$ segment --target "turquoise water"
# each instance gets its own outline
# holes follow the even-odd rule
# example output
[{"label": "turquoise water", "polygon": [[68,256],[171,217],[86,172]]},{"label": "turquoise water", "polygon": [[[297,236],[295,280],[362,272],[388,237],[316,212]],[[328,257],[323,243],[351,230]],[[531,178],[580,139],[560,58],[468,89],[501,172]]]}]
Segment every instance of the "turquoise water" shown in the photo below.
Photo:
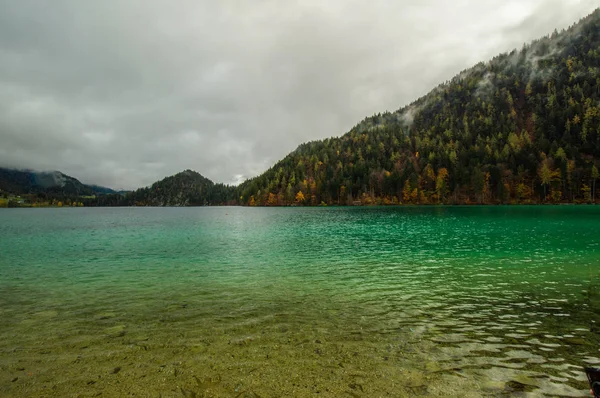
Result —
[{"label": "turquoise water", "polygon": [[114,208],[8,209],[0,211],[0,396],[160,396],[164,397],[373,396],[586,396],[587,384],[581,366],[600,365],[600,207],[540,207],[277,208]]}]

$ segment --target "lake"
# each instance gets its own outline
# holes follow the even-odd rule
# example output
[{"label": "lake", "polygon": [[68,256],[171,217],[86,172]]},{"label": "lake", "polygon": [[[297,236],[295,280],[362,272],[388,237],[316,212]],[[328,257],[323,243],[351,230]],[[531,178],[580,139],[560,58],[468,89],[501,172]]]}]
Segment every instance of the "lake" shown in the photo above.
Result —
[{"label": "lake", "polygon": [[600,365],[600,206],[514,206],[504,207],[268,208],[95,208],[7,209],[0,212],[0,396],[160,396],[164,397],[387,396],[477,397],[482,396],[587,396],[589,390],[582,366]]}]

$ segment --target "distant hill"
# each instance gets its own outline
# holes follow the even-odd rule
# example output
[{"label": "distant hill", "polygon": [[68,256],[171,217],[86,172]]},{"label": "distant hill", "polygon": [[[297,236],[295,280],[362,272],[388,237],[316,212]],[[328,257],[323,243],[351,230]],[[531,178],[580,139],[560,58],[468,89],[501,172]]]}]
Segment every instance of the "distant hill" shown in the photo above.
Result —
[{"label": "distant hill", "polygon": [[581,202],[595,200],[600,156],[600,9],[565,31],[554,33],[460,73],[450,81],[441,84],[425,96],[394,112],[386,112],[365,119],[343,136],[303,144],[264,173],[241,184],[235,195],[244,204],[271,205],[302,204],[403,203],[492,203]]},{"label": "distant hill", "polygon": [[231,203],[234,188],[221,184],[216,184],[195,171],[186,170],[152,184],[152,186],[143,188],[121,195],[108,195],[86,202],[86,205],[111,206],[189,206],[220,205]]},{"label": "distant hill", "polygon": [[82,183],[77,179],[57,171],[43,172],[28,170],[20,170],[5,168],[0,168],[0,191],[10,194],[19,195],[40,195],[59,198],[66,197],[93,196],[99,194],[116,193],[114,190],[107,188],[94,185],[87,185]]}]

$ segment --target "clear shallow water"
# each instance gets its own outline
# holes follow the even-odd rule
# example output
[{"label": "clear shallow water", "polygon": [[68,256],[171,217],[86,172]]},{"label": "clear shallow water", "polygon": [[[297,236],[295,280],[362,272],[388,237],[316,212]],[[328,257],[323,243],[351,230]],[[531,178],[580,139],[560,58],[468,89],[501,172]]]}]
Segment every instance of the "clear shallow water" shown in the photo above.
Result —
[{"label": "clear shallow water", "polygon": [[0,211],[0,396],[176,396],[355,396],[586,396],[588,386],[580,367],[600,364],[600,207],[409,207],[405,208],[203,208],[13,209]]}]

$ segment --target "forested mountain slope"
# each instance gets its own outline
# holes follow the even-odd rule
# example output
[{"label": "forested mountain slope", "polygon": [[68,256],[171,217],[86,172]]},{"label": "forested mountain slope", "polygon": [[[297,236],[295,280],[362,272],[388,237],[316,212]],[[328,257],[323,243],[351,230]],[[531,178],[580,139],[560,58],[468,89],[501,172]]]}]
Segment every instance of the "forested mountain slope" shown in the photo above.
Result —
[{"label": "forested mountain slope", "polygon": [[149,187],[142,188],[122,195],[106,195],[83,202],[88,206],[183,206],[221,205],[230,203],[233,196],[233,188],[222,184],[216,184],[194,171],[186,170],[171,176],[167,177]]},{"label": "forested mountain slope", "polygon": [[364,120],[343,136],[303,144],[263,174],[245,182],[236,188],[235,197],[242,204],[257,205],[383,203],[488,203],[577,202],[594,200],[600,160],[600,9],[567,30],[557,32],[462,72],[450,81],[440,85],[428,94],[396,112],[379,114]]},{"label": "forested mountain slope", "polygon": [[29,170],[21,170],[5,168],[0,168],[0,192],[16,195],[33,195],[43,198],[71,198],[102,193],[112,193],[116,192],[111,189],[94,185],[87,185],[82,183],[77,179],[57,171],[53,171],[41,172]]}]

